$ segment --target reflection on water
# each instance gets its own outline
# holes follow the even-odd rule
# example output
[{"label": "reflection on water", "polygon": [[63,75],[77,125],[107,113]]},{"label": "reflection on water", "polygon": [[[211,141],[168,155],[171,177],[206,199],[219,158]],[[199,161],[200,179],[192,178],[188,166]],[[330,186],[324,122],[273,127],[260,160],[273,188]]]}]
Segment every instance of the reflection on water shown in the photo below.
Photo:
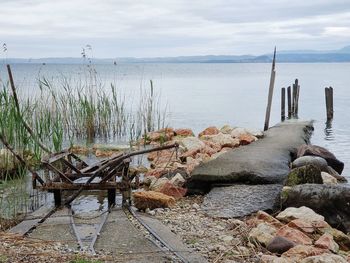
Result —
[{"label": "reflection on water", "polygon": [[332,141],[335,140],[334,131],[333,133],[332,124],[332,120],[327,120],[325,124],[325,130],[324,128],[325,137],[324,139],[328,141]]}]

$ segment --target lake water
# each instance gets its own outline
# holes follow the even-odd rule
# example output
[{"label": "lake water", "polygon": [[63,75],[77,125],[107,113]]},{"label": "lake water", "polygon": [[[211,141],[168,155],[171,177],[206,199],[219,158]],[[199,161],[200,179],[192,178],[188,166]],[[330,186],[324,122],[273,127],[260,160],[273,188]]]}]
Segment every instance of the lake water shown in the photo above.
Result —
[{"label": "lake water", "polygon": [[[198,132],[211,125],[221,126],[227,124],[258,129],[262,129],[264,120],[271,66],[270,64],[121,64],[119,65],[94,65],[100,79],[108,88],[108,83],[114,82],[130,101],[135,101],[135,96],[139,91],[141,86],[148,87],[150,78],[154,83],[155,90],[161,93],[162,103],[168,105],[169,115],[167,125],[173,127],[189,127]],[[301,86],[299,106],[299,118],[307,120],[314,120],[315,131],[311,143],[327,148],[346,164],[343,175],[350,176],[350,154],[348,150],[350,145],[350,120],[349,116],[350,108],[350,63],[331,63],[289,64],[285,63],[276,65],[276,78],[270,126],[280,122],[280,88],[290,86],[297,77]],[[20,93],[30,97],[37,88],[36,82],[38,75],[45,76],[50,79],[60,79],[62,75],[74,78],[82,78],[86,69],[86,65],[51,65],[17,64],[12,66],[15,79]],[[326,112],[324,94],[325,86],[332,86],[334,90],[334,118],[331,127],[326,127]],[[0,67],[0,77],[6,80],[6,73],[4,65]]]}]

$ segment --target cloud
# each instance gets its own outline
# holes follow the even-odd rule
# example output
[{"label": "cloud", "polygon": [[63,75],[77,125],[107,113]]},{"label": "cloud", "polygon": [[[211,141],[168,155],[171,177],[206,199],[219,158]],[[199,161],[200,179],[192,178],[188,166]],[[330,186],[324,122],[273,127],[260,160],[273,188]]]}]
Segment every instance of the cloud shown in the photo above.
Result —
[{"label": "cloud", "polygon": [[146,1],[108,0],[63,0],[59,1],[41,0],[2,0],[0,12],[0,42],[7,42],[9,56],[14,57],[78,56],[82,47],[88,44],[93,45],[95,57],[146,56],[167,56],[209,54],[238,54],[247,53],[256,54],[268,52],[276,45],[281,49],[334,49],[350,43],[350,6],[347,1],[337,0],[332,1],[320,0],[316,1],[256,0],[239,1],[235,0],[190,1],[180,0],[150,0]]}]

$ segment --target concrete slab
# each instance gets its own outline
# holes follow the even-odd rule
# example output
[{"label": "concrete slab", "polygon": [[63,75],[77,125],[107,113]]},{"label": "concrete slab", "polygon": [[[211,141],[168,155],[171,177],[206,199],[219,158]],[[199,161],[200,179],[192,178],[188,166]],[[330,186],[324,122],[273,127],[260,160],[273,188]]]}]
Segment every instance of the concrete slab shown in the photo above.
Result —
[{"label": "concrete slab", "polygon": [[267,211],[273,211],[277,206],[281,190],[283,186],[278,184],[271,184],[267,185],[237,185],[225,187],[214,187],[205,197],[201,207],[208,216],[220,218],[231,218],[244,217],[260,210]]}]

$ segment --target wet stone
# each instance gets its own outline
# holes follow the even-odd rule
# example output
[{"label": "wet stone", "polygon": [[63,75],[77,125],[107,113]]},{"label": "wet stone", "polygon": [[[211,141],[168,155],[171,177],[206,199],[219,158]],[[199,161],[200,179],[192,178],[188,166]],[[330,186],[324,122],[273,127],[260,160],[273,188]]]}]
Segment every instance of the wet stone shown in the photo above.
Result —
[{"label": "wet stone", "polygon": [[229,218],[242,217],[261,210],[265,211],[270,210],[274,210],[275,206],[282,188],[282,185],[276,184],[270,184],[268,185],[235,185],[227,187],[216,187],[211,190],[204,199],[202,207],[206,214],[212,217]]}]

